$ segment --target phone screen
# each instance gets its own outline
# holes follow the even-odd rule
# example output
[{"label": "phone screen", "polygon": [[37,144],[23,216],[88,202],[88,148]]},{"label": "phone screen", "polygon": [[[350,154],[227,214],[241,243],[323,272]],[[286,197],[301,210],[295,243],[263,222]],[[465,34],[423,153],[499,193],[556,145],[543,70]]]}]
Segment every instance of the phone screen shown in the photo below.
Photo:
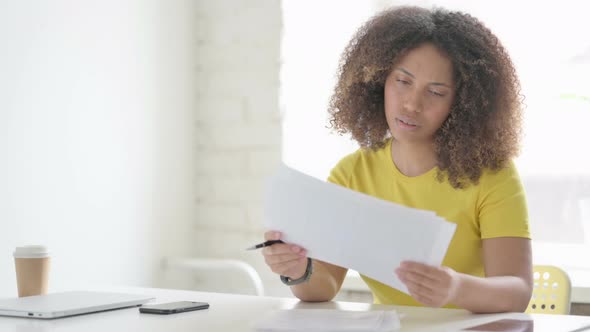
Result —
[{"label": "phone screen", "polygon": [[151,305],[144,305],[139,308],[139,311],[143,313],[169,314],[190,311],[205,309],[209,308],[209,304],[204,302],[181,301],[177,302],[164,303]]}]

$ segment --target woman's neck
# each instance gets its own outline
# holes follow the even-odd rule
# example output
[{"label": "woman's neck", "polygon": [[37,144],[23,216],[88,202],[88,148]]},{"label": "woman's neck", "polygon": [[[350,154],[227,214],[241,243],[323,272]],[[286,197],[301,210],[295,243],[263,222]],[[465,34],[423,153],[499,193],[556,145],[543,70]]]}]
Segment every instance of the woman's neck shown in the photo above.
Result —
[{"label": "woman's neck", "polygon": [[391,150],[392,160],[399,171],[406,176],[413,177],[421,175],[433,169],[437,164],[437,159],[433,144],[425,143],[420,143],[402,142],[392,139]]}]

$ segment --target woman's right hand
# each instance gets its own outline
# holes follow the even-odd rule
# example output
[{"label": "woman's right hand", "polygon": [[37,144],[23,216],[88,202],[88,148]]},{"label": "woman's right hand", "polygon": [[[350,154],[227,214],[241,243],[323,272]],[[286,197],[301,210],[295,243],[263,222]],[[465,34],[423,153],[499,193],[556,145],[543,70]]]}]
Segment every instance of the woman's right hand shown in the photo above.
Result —
[{"label": "woman's right hand", "polygon": [[[274,273],[288,277],[293,280],[301,278],[305,273],[307,266],[307,253],[305,249],[293,244],[279,243],[261,249],[266,263]],[[265,240],[281,240],[281,233],[276,231],[268,231],[264,233]]]}]

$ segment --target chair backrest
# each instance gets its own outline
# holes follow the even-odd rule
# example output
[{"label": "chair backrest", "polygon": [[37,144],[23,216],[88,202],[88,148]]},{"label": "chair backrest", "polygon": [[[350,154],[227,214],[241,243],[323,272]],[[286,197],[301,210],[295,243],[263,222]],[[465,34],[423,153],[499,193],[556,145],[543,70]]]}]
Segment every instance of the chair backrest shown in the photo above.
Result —
[{"label": "chair backrest", "polygon": [[262,281],[256,270],[249,264],[243,261],[234,259],[197,258],[177,257],[165,257],[162,261],[163,275],[162,286],[166,288],[172,288],[231,293],[259,295],[260,296],[264,295],[264,289]]},{"label": "chair backrest", "polygon": [[565,271],[555,266],[543,265],[534,265],[533,268],[534,285],[532,297],[526,311],[528,313],[557,314],[569,314],[570,309],[571,283],[569,277]]}]

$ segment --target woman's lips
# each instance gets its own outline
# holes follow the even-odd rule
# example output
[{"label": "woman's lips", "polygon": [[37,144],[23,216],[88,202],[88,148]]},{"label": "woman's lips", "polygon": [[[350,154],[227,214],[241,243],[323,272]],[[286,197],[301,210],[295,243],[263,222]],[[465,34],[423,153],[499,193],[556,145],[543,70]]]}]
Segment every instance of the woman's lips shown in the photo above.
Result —
[{"label": "woman's lips", "polygon": [[398,126],[404,129],[408,129],[410,130],[418,128],[418,124],[417,123],[413,121],[408,119],[404,119],[396,118],[396,122]]}]

